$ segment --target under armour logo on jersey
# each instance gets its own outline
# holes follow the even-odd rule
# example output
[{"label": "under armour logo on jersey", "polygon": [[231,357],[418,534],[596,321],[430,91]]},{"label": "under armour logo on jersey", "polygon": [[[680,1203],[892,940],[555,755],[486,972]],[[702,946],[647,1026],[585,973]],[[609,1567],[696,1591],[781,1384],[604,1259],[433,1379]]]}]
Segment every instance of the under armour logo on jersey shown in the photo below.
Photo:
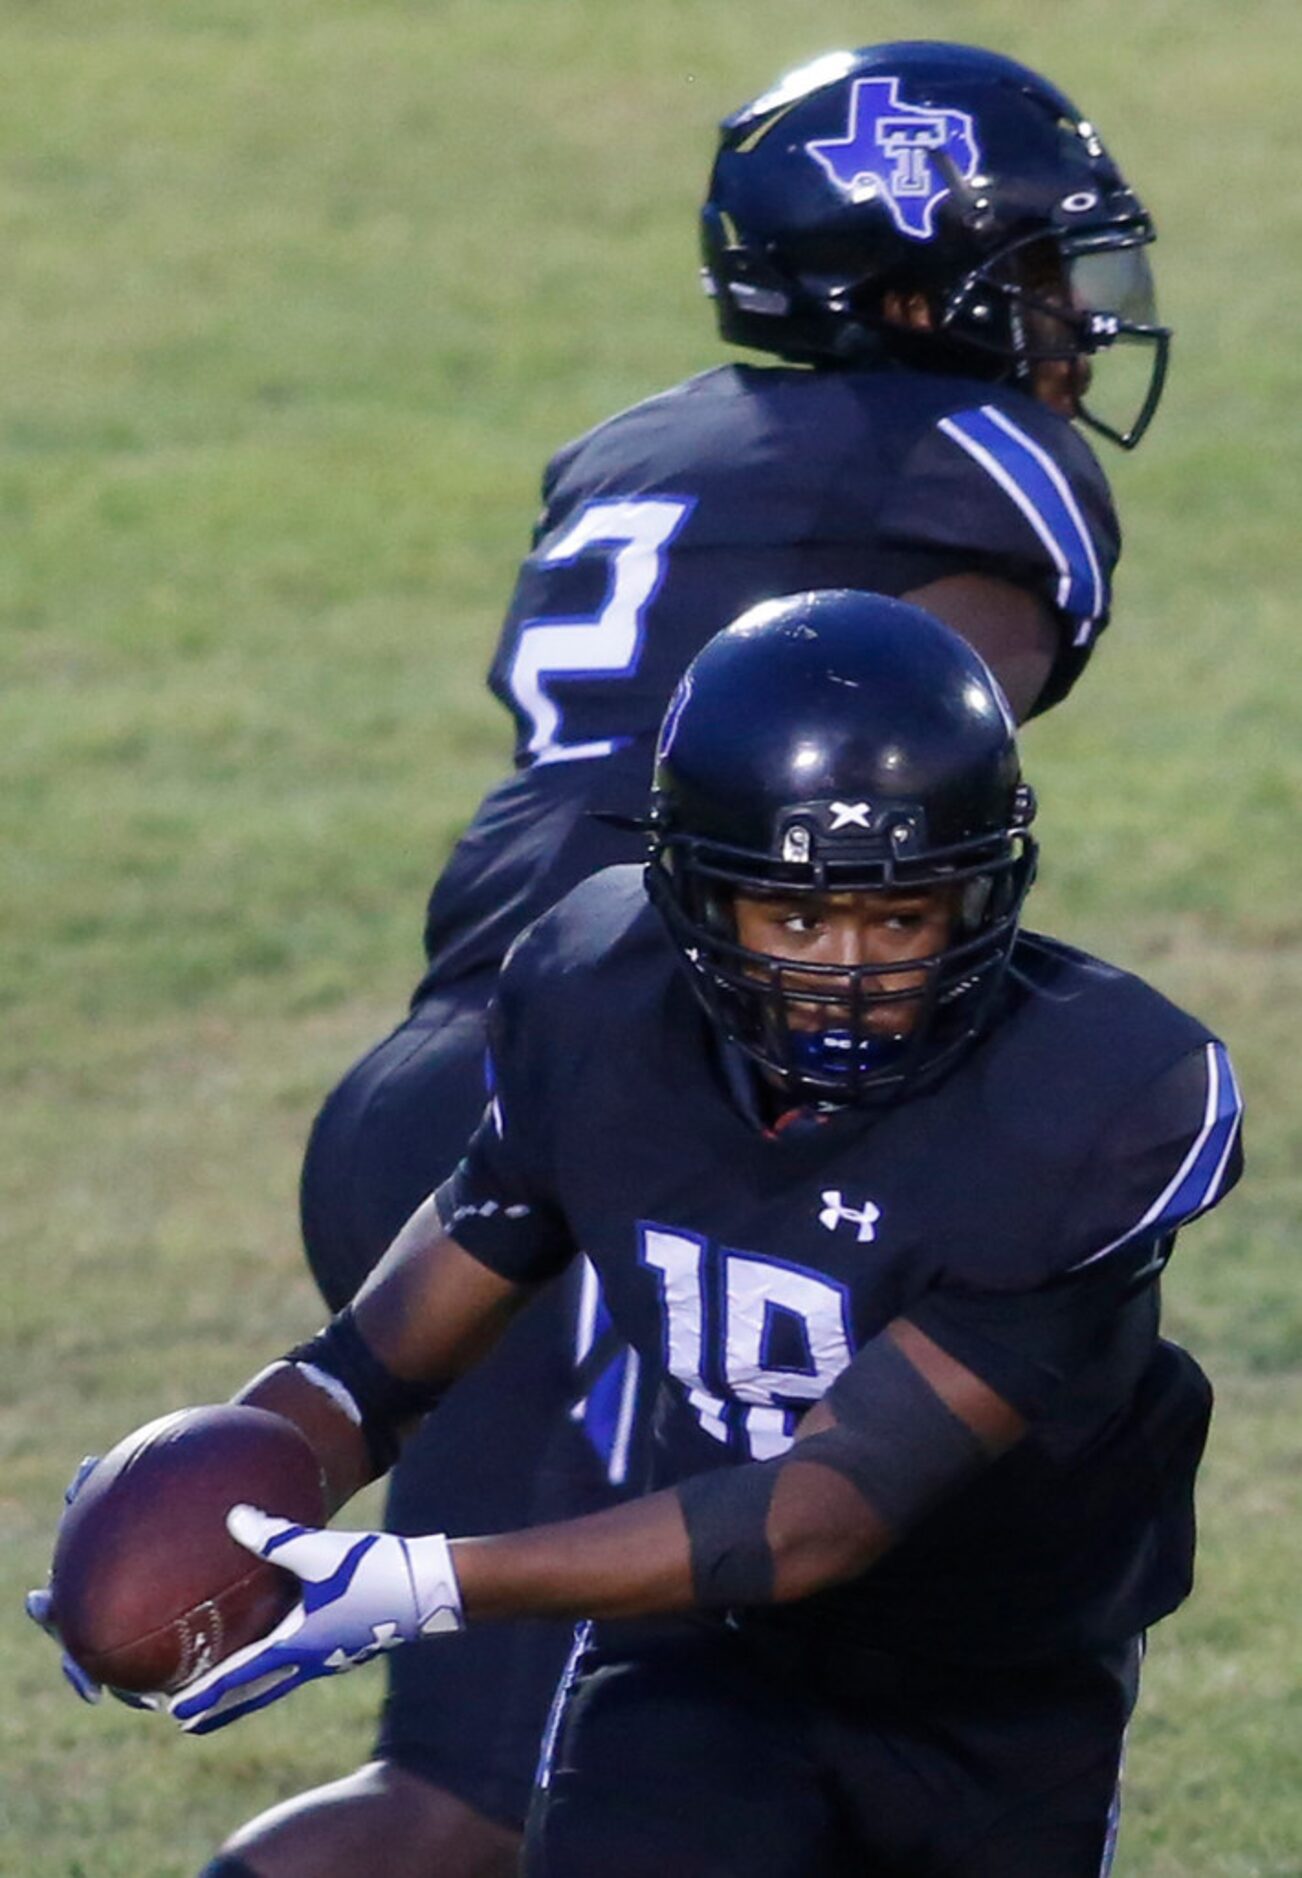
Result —
[{"label": "under armour logo on jersey", "polygon": [[867,802],[850,803],[834,801],[829,804],[832,819],[830,832],[835,833],[844,828],[852,826],[870,830],[871,805]]},{"label": "under armour logo on jersey", "polygon": [[861,1208],[846,1207],[841,1190],[833,1189],[822,1192],[823,1207],[818,1216],[820,1224],[831,1233],[842,1223],[857,1225],[857,1239],[861,1244],[873,1241],[876,1235],[876,1226],[881,1217],[881,1208],[871,1201],[865,1201]]},{"label": "under armour logo on jersey", "polygon": [[951,189],[947,170],[970,182],[976,179],[980,158],[971,115],[954,109],[917,106],[900,100],[898,77],[869,77],[856,80],[852,90],[849,123],[844,137],[809,141],[805,147],[836,185],[857,202],[881,199],[901,233],[915,240],[929,240],[934,233],[935,212]]}]

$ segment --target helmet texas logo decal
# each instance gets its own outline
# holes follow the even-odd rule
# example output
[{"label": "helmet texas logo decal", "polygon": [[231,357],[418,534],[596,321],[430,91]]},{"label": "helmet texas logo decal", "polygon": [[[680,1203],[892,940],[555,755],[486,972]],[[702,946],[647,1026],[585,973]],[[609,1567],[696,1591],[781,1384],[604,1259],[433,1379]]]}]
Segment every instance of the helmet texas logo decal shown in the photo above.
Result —
[{"label": "helmet texas logo decal", "polygon": [[954,109],[917,106],[901,101],[897,77],[858,78],[852,88],[848,128],[844,137],[809,141],[804,147],[837,186],[857,202],[881,199],[901,232],[913,240],[928,240],[933,236],[936,209],[951,188],[936,154],[941,152],[965,182],[975,178],[980,161],[971,115]]}]

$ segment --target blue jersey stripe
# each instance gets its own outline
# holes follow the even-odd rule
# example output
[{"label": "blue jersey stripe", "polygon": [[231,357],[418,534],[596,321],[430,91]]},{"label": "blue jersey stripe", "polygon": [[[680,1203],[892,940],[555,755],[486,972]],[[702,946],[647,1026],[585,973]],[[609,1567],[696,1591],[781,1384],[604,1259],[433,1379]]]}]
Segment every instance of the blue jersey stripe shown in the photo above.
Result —
[{"label": "blue jersey stripe", "polygon": [[1069,481],[1047,451],[996,407],[988,405],[940,419],[939,428],[985,469],[1016,505],[1043,544],[1058,574],[1056,604],[1077,622],[1075,643],[1087,644],[1098,621],[1107,610],[1107,588],[1095,544]]},{"label": "blue jersey stripe", "polygon": [[[599,1457],[612,1484],[621,1487],[626,1481],[642,1371],[637,1353],[626,1346],[621,1348],[593,1381],[587,1394],[573,1404],[569,1414],[580,1426]],[[581,1364],[595,1345],[613,1326],[595,1268],[585,1255],[582,1265],[581,1289],[575,1324],[575,1364]]]},{"label": "blue jersey stripe", "polygon": [[1222,1045],[1215,1043],[1208,1046],[1209,1066],[1208,1110],[1201,1139],[1183,1180],[1168,1201],[1162,1219],[1172,1224],[1191,1218],[1211,1205],[1220,1194],[1226,1166],[1241,1121],[1242,1104],[1227,1053]]},{"label": "blue jersey stripe", "polygon": [[1168,1234],[1210,1208],[1223,1193],[1226,1171],[1242,1120],[1243,1106],[1228,1054],[1223,1044],[1213,1041],[1204,1047],[1207,1082],[1202,1122],[1176,1173],[1130,1230],[1078,1263],[1074,1270],[1092,1263],[1142,1235],[1146,1238]]},{"label": "blue jersey stripe", "polygon": [[619,1352],[592,1385],[589,1394],[578,1407],[576,1416],[602,1464],[612,1485],[621,1486],[626,1482],[640,1370],[637,1353],[626,1347]]}]

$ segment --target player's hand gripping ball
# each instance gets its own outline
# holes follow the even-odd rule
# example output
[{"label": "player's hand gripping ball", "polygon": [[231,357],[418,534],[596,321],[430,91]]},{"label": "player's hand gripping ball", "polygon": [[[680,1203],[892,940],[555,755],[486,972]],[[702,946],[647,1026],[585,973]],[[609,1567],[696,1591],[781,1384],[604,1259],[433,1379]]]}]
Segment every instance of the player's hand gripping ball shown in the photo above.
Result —
[{"label": "player's hand gripping ball", "polygon": [[283,1564],[301,1584],[301,1598],[276,1628],[199,1676],[165,1703],[166,1712],[189,1734],[207,1734],[283,1698],[309,1681],[345,1673],[404,1643],[461,1630],[465,1620],[448,1538],[438,1533],[407,1538],[387,1533],[318,1530],[268,1515],[253,1506],[237,1506],[228,1519],[229,1532],[258,1557]]},{"label": "player's hand gripping ball", "polygon": [[129,1692],[173,1693],[276,1626],[299,1597],[298,1580],[250,1553],[228,1536],[225,1518],[234,1504],[252,1500],[300,1523],[321,1524],[326,1516],[325,1488],[317,1458],[299,1429],[279,1415],[246,1405],[229,1404],[180,1411],[144,1426],[124,1439],[83,1477],[61,1522],[43,1615],[32,1612],[57,1634],[67,1654],[90,1682]]}]

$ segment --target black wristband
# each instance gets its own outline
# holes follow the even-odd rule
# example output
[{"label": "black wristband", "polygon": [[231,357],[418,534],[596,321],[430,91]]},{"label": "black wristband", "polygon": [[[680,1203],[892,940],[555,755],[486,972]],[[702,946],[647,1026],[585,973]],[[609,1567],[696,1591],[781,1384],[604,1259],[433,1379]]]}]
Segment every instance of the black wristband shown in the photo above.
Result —
[{"label": "black wristband", "polygon": [[398,1431],[403,1424],[432,1410],[443,1397],[445,1386],[414,1382],[397,1376],[375,1355],[358,1330],[351,1306],[347,1306],[317,1335],[287,1353],[286,1361],[319,1370],[339,1384],[353,1403],[377,1473],[387,1472],[399,1455]]}]

